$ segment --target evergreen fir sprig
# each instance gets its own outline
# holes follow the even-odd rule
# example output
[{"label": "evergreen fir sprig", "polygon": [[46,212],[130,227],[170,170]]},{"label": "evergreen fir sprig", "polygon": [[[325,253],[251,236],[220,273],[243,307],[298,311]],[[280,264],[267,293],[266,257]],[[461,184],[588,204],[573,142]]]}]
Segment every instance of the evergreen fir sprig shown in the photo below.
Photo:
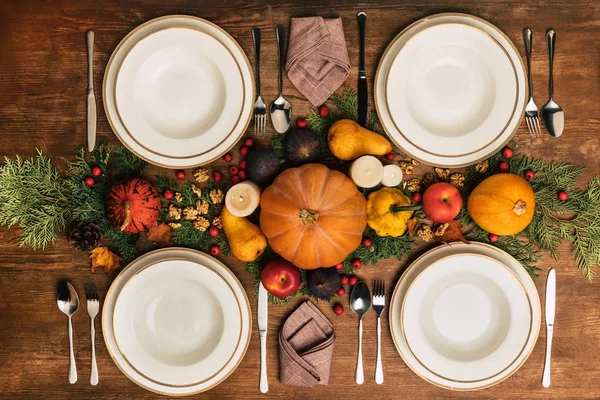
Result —
[{"label": "evergreen fir sprig", "polygon": [[28,245],[34,249],[43,248],[54,242],[57,236],[63,233],[72,220],[72,214],[69,198],[70,193],[64,182],[59,171],[39,149],[38,154],[35,158],[25,160],[16,155],[15,160],[5,157],[3,165],[0,165],[0,224],[10,227],[17,224],[22,230],[20,245]]},{"label": "evergreen fir sprig", "polygon": [[[536,204],[533,220],[524,231],[513,237],[502,237],[494,245],[505,250],[525,266],[532,275],[536,272],[535,262],[540,261],[539,250],[548,251],[554,259],[558,258],[558,246],[565,240],[570,243],[579,269],[586,278],[591,281],[600,262],[600,180],[596,176],[589,181],[584,190],[578,187],[577,182],[584,168],[567,163],[550,162],[515,154],[510,160],[510,172],[523,177],[528,170],[534,171],[535,177],[529,182],[535,194]],[[499,153],[489,159],[489,169],[483,174],[476,172],[474,166],[468,169],[463,194],[465,198],[484,179],[498,172],[498,165],[503,156]],[[488,233],[477,227],[468,214],[465,203],[461,216],[462,225],[470,226],[472,230],[467,236],[471,240],[489,242]],[[568,199],[564,201],[559,200],[557,194],[564,190],[568,195]]]}]

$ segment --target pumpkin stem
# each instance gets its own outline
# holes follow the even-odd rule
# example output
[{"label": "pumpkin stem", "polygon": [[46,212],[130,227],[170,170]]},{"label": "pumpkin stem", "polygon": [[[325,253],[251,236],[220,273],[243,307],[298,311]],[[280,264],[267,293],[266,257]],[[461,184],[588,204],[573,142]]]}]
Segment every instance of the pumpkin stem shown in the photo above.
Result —
[{"label": "pumpkin stem", "polygon": [[514,204],[513,211],[517,216],[520,216],[526,213],[526,204],[525,202],[521,200],[516,200],[518,201]]},{"label": "pumpkin stem", "polygon": [[319,212],[315,210],[307,209],[300,209],[299,216],[304,225],[314,225],[318,222]]},{"label": "pumpkin stem", "polygon": [[395,204],[392,204],[389,209],[389,211],[393,214],[404,211],[413,211],[418,210],[422,208],[422,206],[418,205],[403,206]]},{"label": "pumpkin stem", "polygon": [[125,201],[124,204],[124,208],[126,215],[125,219],[123,223],[120,228],[121,231],[123,231],[128,227],[131,222],[131,202],[129,201]]}]

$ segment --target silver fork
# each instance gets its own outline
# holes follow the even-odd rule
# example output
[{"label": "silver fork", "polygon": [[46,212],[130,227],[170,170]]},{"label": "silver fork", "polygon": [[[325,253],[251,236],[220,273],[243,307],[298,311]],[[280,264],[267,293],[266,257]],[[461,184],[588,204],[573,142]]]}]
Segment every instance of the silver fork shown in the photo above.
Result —
[{"label": "silver fork", "polygon": [[92,351],[91,360],[91,366],[90,385],[97,385],[99,380],[96,360],[95,349],[95,332],[94,321],[99,311],[99,300],[97,290],[95,284],[85,284],[85,290],[87,302],[87,307],[88,313],[91,319],[91,347]]},{"label": "silver fork", "polygon": [[254,130],[255,136],[261,136],[265,134],[266,126],[266,106],[260,95],[261,82],[260,81],[260,56],[261,34],[261,29],[255,26],[252,30],[253,41],[255,50],[255,77],[257,97],[254,107]]},{"label": "silver fork", "polygon": [[383,373],[381,354],[381,327],[380,318],[382,314],[385,307],[385,285],[384,281],[375,281],[373,289],[373,309],[377,315],[377,357],[375,375],[375,380],[377,384],[382,384],[384,380]]},{"label": "silver fork", "polygon": [[531,70],[532,35],[532,32],[530,28],[526,27],[523,31],[523,38],[528,66],[528,82],[530,98],[525,110],[525,119],[531,136],[536,137],[541,136],[541,132],[538,115],[538,110],[533,98],[533,88]]}]

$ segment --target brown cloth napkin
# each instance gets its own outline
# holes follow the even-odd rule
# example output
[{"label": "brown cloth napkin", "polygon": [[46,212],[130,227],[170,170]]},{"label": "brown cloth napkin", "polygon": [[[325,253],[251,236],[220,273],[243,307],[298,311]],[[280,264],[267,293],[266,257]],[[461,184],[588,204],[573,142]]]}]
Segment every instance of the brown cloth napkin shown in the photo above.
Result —
[{"label": "brown cloth napkin", "polygon": [[284,384],[303,387],[312,387],[318,384],[326,385],[328,384],[335,339],[335,334],[331,323],[313,303],[307,301],[301,305],[288,317],[279,334],[280,356],[280,381]]},{"label": "brown cloth napkin", "polygon": [[320,17],[291,18],[289,46],[287,56],[286,70],[290,80],[303,95],[315,106],[319,106],[325,102],[333,92],[344,83],[349,73],[350,65],[341,18],[327,19]]}]

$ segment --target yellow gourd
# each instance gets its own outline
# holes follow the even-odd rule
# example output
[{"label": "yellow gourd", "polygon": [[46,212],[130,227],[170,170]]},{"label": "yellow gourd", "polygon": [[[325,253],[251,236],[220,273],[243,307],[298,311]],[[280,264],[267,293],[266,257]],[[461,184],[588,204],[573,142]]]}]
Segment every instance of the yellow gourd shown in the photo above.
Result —
[{"label": "yellow gourd", "polygon": [[418,206],[411,206],[411,200],[399,189],[385,187],[368,195],[367,207],[368,225],[380,236],[386,236],[397,237],[403,235],[407,229],[407,221],[413,216],[413,211]]},{"label": "yellow gourd", "polygon": [[331,151],[334,156],[341,160],[352,160],[364,155],[384,155],[392,151],[392,144],[383,136],[362,127],[354,121],[348,119],[344,119],[334,123],[330,128],[328,132],[328,144]]},{"label": "yellow gourd", "polygon": [[517,175],[504,173],[493,175],[481,182],[473,191],[468,199],[468,212],[477,225],[488,232],[500,235],[513,235],[519,233],[528,226],[534,216],[535,202],[535,195],[529,183],[523,178]]}]

